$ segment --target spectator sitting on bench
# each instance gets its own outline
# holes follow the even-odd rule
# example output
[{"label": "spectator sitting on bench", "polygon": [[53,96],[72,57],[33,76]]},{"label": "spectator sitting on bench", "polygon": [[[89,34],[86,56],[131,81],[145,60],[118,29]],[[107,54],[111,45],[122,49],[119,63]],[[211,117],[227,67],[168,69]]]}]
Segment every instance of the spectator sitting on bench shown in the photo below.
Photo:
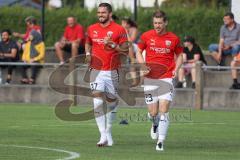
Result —
[{"label": "spectator sitting on bench", "polygon": [[55,46],[56,54],[60,61],[60,64],[64,64],[63,51],[70,52],[71,52],[71,58],[77,57],[78,53],[83,54],[84,52],[84,43],[85,35],[83,27],[79,24],[77,22],[75,18],[75,17],[71,17],[73,16],[67,18],[67,26],[65,27],[65,31],[63,36],[59,42],[56,42]]},{"label": "spectator sitting on bench", "polygon": [[30,33],[32,30],[39,31],[37,32],[41,33],[41,28],[38,24],[37,26],[37,20],[32,16],[30,16],[25,19],[26,27],[27,27],[26,29],[26,33],[24,34],[19,33],[15,32],[13,32],[13,36],[17,38],[20,38],[24,41],[20,44],[19,42],[18,44],[18,48],[19,46],[20,50],[24,50],[25,46],[25,45],[27,42],[29,38]]},{"label": "spectator sitting on bench", "polygon": [[[2,41],[0,43],[0,62],[15,62],[17,61],[17,57],[18,47],[16,42],[12,40],[11,39],[11,31],[8,29],[6,29],[1,32],[1,37]],[[12,76],[13,66],[9,65],[10,66],[1,66],[1,68],[7,67],[8,71],[7,77],[6,80],[6,84],[9,84],[11,82]]]},{"label": "spectator sitting on bench", "polygon": [[237,69],[232,69],[235,67],[239,67],[240,65],[240,53],[236,54],[238,55],[235,55],[231,63],[232,70],[231,70],[233,82],[232,87],[231,85],[230,89],[240,89],[240,84],[237,79],[237,72],[238,74]]},{"label": "spectator sitting on bench", "polygon": [[[22,56],[22,61],[26,63],[44,63],[45,50],[45,46],[40,33],[34,30],[32,30],[29,37],[29,41],[26,44],[25,49]],[[34,65],[31,66],[23,66],[22,77],[22,78],[21,82],[24,84],[34,84],[39,70],[40,68],[40,66]],[[31,69],[31,78],[28,78],[27,73],[27,69],[30,67]]]},{"label": "spectator sitting on bench", "polygon": [[240,50],[240,25],[235,22],[233,13],[229,13],[231,12],[225,14],[223,19],[224,23],[220,30],[220,37],[219,44],[212,44],[209,46],[209,50],[212,54],[213,58],[217,61],[219,65],[223,65],[224,63],[224,56],[237,54]]},{"label": "spectator sitting on bench", "polygon": [[197,43],[196,45],[195,39],[191,36],[186,36],[184,39],[184,43],[183,58],[183,62],[184,62],[183,66],[188,68],[181,68],[179,69],[178,78],[178,82],[176,86],[176,88],[182,88],[183,86],[183,82],[185,78],[185,75],[187,75],[191,73],[192,81],[192,88],[195,88],[196,72],[195,67],[195,63],[200,60],[201,61],[205,64],[206,64],[206,61],[203,54],[201,49]]}]

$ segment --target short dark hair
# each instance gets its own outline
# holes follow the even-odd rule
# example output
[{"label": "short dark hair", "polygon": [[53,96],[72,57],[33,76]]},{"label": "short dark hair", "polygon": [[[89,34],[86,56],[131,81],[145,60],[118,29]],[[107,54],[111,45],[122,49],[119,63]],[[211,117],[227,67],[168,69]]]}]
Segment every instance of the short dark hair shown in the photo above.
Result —
[{"label": "short dark hair", "polygon": [[27,23],[28,22],[32,24],[37,24],[37,22],[36,18],[32,16],[29,16],[25,18],[25,22]]},{"label": "short dark hair", "polygon": [[152,17],[155,18],[163,18],[163,19],[165,23],[168,19],[166,13],[163,11],[156,11],[154,12]]},{"label": "short dark hair", "polygon": [[100,3],[98,7],[106,7],[109,12],[111,13],[112,11],[112,6],[108,3]]},{"label": "short dark hair", "polygon": [[195,38],[192,36],[189,35],[184,37],[184,42],[189,42],[193,44],[195,44]]},{"label": "short dark hair", "polygon": [[11,30],[9,29],[3,29],[1,32],[1,36],[2,34],[2,33],[7,32],[10,37],[12,34]]},{"label": "short dark hair", "polygon": [[228,16],[232,19],[234,19],[234,14],[232,12],[229,12],[225,13],[224,17]]},{"label": "short dark hair", "polygon": [[122,20],[124,21],[132,27],[138,28],[138,27],[135,21],[134,21],[130,18],[128,17],[124,17]]}]

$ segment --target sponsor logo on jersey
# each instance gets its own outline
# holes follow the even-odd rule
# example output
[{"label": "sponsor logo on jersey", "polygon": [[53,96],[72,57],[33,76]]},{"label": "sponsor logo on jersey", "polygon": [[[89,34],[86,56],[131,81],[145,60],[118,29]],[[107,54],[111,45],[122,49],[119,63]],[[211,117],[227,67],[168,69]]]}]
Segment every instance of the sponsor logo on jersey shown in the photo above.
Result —
[{"label": "sponsor logo on jersey", "polygon": [[153,51],[158,54],[167,54],[171,52],[171,50],[167,48],[163,48],[155,47],[151,46],[150,49],[152,51]]},{"label": "sponsor logo on jersey", "polygon": [[92,41],[98,43],[99,45],[104,44],[104,39],[100,38],[93,38]]}]

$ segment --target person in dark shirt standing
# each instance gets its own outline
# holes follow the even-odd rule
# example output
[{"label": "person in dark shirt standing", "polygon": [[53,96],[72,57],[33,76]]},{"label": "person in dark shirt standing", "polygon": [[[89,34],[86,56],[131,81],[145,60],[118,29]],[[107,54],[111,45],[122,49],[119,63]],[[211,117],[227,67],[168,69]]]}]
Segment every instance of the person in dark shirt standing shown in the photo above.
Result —
[{"label": "person in dark shirt standing", "polygon": [[184,39],[184,43],[183,58],[183,62],[184,62],[183,66],[187,68],[181,68],[179,71],[178,78],[178,82],[176,86],[176,88],[182,88],[183,86],[183,82],[185,78],[185,75],[187,75],[191,73],[192,81],[192,88],[195,88],[195,81],[196,77],[195,64],[197,61],[202,61],[205,65],[206,63],[206,61],[203,54],[201,49],[197,43],[196,45],[195,39],[191,36],[186,36]]},{"label": "person in dark shirt standing", "polygon": [[[2,41],[0,43],[0,62],[15,62],[17,60],[17,56],[18,48],[17,43],[15,41],[11,40],[11,31],[7,29],[6,29],[1,32],[1,37]],[[10,83],[12,76],[12,74],[13,66],[7,66],[8,72],[7,78],[6,79],[6,83]],[[1,66],[1,68],[5,67],[6,66]]]}]

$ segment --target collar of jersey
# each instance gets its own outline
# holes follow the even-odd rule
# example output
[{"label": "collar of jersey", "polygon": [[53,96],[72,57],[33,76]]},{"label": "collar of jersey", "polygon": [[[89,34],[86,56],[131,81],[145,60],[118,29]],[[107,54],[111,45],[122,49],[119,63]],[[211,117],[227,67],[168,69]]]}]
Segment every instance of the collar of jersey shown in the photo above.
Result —
[{"label": "collar of jersey", "polygon": [[113,21],[110,21],[109,25],[108,25],[104,27],[100,25],[102,24],[98,23],[101,28],[107,28],[113,24]]}]

